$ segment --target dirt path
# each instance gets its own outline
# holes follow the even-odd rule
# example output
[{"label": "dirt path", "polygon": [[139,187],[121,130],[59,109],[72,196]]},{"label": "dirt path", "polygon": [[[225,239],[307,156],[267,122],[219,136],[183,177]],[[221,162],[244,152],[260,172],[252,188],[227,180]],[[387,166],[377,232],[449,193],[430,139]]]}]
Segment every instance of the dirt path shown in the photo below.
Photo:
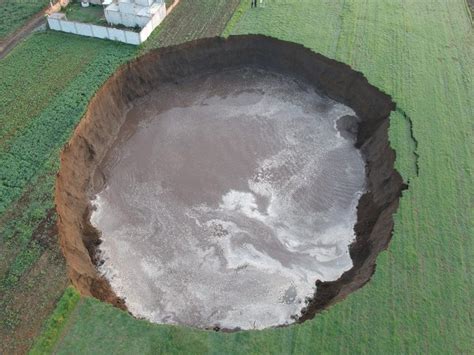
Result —
[{"label": "dirt path", "polygon": [[0,59],[3,59],[21,40],[27,36],[36,28],[46,22],[44,15],[45,15],[45,10],[42,10],[31,18],[25,25],[16,31],[12,34],[8,36],[2,41],[0,41]]}]

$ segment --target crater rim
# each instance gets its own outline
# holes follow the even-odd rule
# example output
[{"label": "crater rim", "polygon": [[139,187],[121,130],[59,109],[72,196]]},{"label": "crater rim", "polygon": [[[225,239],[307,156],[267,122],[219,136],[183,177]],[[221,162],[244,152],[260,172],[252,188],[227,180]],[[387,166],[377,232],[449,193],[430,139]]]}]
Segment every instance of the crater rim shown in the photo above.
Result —
[{"label": "crater rim", "polygon": [[[306,78],[322,94],[353,109],[359,118],[356,146],[363,154],[366,165],[367,192],[360,197],[357,209],[356,238],[349,248],[353,266],[336,281],[324,282],[315,279],[317,289],[313,298],[303,312],[295,324],[311,319],[319,312],[366,284],[374,273],[376,256],[388,247],[393,231],[393,215],[397,210],[402,191],[407,187],[394,167],[395,153],[388,141],[389,116],[396,106],[389,96],[370,84],[362,74],[353,70],[347,65],[325,57],[297,44],[259,35],[241,35],[225,39],[220,37],[203,39],[151,51],[121,66],[104,84],[93,97],[84,116],[61,153],[61,164],[56,183],[55,199],[58,216],[58,225],[60,244],[68,266],[68,274],[73,284],[83,296],[92,296],[126,310],[125,301],[116,296],[109,283],[97,270],[98,259],[96,250],[100,240],[100,233],[90,223],[90,208],[88,190],[95,169],[114,140],[124,120],[123,110],[134,100],[144,96],[161,82],[172,82],[201,71],[217,71],[238,66],[254,65]],[[213,330],[233,331],[241,329],[217,329]]]}]

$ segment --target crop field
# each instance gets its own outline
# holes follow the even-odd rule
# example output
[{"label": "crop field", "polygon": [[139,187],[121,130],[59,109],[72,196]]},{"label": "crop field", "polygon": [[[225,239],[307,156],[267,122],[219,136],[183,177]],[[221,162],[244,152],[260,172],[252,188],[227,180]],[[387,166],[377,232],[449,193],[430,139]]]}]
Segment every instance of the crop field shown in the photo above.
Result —
[{"label": "crop field", "polygon": [[58,165],[58,152],[67,140],[71,131],[82,115],[90,98],[100,85],[115,69],[122,62],[132,55],[135,48],[110,42],[89,40],[85,38],[50,32],[33,35],[0,62],[0,185],[0,320],[0,353],[9,353],[14,345],[16,350],[30,346],[32,341],[29,334],[42,323],[64,290],[67,282],[64,261],[59,250],[55,233],[55,219],[53,196],[54,182]]},{"label": "crop field", "polygon": [[153,48],[182,43],[194,39],[217,36],[222,33],[233,14],[236,8],[240,4],[240,0],[207,0],[203,1],[187,0],[181,0],[179,5],[173,11],[170,16],[165,19],[163,23],[150,37],[144,44],[143,50],[145,51]]},{"label": "crop field", "polygon": [[[323,353],[470,353],[474,347],[474,296],[472,271],[474,255],[472,214],[473,179],[472,120],[474,116],[474,36],[471,17],[466,0],[395,1],[391,0],[266,0],[265,8],[249,9],[249,1],[182,1],[142,48],[50,32],[32,35],[0,63],[0,353],[26,352],[44,321],[43,333],[37,340],[32,352],[83,353]],[[126,313],[94,299],[82,298],[69,287],[51,314],[67,283],[64,263],[56,242],[53,191],[59,150],[67,140],[97,88],[122,63],[150,48],[223,33],[228,34],[260,33],[303,44],[317,52],[348,64],[365,75],[371,83],[392,96],[398,107],[391,120],[390,139],[397,152],[397,167],[409,184],[409,190],[405,191],[397,214],[394,236],[388,250],[378,257],[376,274],[366,286],[310,321],[286,328],[230,333],[205,332],[182,327],[156,325],[133,318]]]},{"label": "crop field", "polygon": [[50,1],[44,0],[33,1],[25,0],[0,0],[0,42],[6,37],[22,26],[30,18],[48,5]]}]

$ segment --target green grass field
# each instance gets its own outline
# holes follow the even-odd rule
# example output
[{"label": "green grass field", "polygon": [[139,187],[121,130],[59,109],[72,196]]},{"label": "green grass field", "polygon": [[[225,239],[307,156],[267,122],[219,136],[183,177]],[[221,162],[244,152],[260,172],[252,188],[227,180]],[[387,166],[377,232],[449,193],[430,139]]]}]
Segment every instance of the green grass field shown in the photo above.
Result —
[{"label": "green grass field", "polygon": [[[397,166],[411,186],[401,200],[393,239],[388,251],[379,256],[375,275],[368,285],[305,324],[285,328],[227,334],[153,324],[138,320],[111,306],[86,297],[78,300],[72,289],[67,290],[33,349],[38,353],[216,353],[471,353],[473,348],[474,290],[471,270],[473,257],[473,169],[472,121],[474,117],[474,37],[471,18],[465,0],[392,1],[387,0],[266,0],[266,8],[248,9],[248,2],[205,0],[202,9],[191,0],[182,0],[180,4],[146,44],[140,48],[56,33],[34,35],[0,62],[0,182],[0,320],[0,353],[10,353],[14,349],[26,350],[31,343],[27,335],[38,334],[38,325],[51,310],[65,286],[64,264],[53,239],[37,238],[54,227],[52,192],[57,164],[57,154],[83,113],[90,97],[119,64],[150,48],[221,33],[228,34],[260,33],[300,43],[327,56],[346,63],[365,74],[369,81],[392,96],[400,109],[392,115],[390,134],[391,141],[397,152]],[[27,317],[32,309],[38,317]],[[237,7],[235,19],[228,19]]]},{"label": "green grass field", "polygon": [[29,19],[48,5],[50,1],[44,0],[0,0],[0,42],[9,35],[18,29],[29,20]]}]

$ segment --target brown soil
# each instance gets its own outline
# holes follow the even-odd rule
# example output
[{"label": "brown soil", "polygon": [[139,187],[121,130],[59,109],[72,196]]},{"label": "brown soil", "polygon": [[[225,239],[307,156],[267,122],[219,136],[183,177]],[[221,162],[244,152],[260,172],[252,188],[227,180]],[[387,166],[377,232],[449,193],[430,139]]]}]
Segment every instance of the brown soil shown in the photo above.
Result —
[{"label": "brown soil", "polygon": [[251,65],[301,77],[312,83],[319,92],[351,107],[361,120],[358,132],[357,145],[363,153],[367,163],[366,167],[368,192],[361,197],[358,207],[358,221],[355,227],[357,239],[349,248],[354,266],[335,282],[317,282],[317,291],[313,299],[308,305],[299,321],[311,319],[317,312],[342,299],[368,282],[373,274],[377,255],[388,246],[393,230],[393,214],[397,209],[401,192],[405,187],[401,177],[394,169],[395,153],[390,147],[388,139],[389,115],[395,106],[390,97],[369,84],[365,77],[348,66],[315,53],[300,45],[257,35],[233,36],[227,39],[217,38],[202,39],[171,47],[155,50],[123,66],[104,84],[91,101],[87,111],[61,155],[61,166],[56,185],[56,203],[60,241],[68,266],[69,277],[78,290],[84,295],[91,295],[125,309],[124,302],[115,295],[107,281],[100,276],[96,270],[95,249],[99,242],[99,234],[89,223],[89,192],[92,185],[99,183],[91,180],[96,168],[114,141],[125,118],[124,111],[132,101],[147,94],[164,82],[173,82],[189,75]]}]

